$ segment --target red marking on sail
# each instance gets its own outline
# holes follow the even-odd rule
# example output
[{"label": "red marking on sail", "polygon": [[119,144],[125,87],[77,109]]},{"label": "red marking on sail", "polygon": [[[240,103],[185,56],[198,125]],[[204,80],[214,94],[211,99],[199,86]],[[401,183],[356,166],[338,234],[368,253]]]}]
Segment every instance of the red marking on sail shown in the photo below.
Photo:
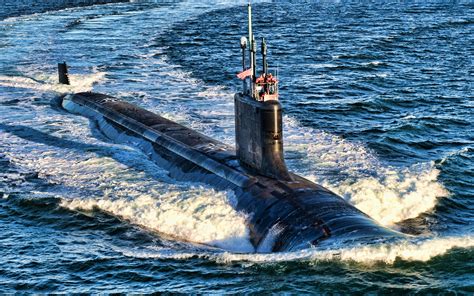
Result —
[{"label": "red marking on sail", "polygon": [[237,76],[238,78],[243,80],[244,79],[247,77],[252,75],[252,68],[250,68],[246,70],[237,74]]}]

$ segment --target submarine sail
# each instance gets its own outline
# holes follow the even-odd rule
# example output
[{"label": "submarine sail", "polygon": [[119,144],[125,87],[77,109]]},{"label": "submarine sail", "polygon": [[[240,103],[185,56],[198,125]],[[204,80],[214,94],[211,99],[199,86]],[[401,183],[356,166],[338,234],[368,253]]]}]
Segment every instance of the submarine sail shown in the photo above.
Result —
[{"label": "submarine sail", "polygon": [[262,39],[261,49],[262,57],[262,72],[257,78],[256,45],[251,26],[251,8],[249,4],[249,68],[246,69],[246,38],[241,39],[243,72],[238,75],[243,80],[242,91],[234,95],[236,143],[235,148],[142,108],[108,95],[89,92],[64,95],[61,106],[70,112],[88,117],[110,140],[138,147],[155,162],[169,171],[171,176],[180,180],[189,180],[209,184],[218,189],[232,190],[236,198],[235,210],[247,213],[251,241],[257,251],[270,235],[273,243],[270,251],[292,251],[316,246],[325,240],[360,240],[401,237],[402,234],[381,226],[368,216],[331,191],[289,171],[285,163],[283,147],[283,131],[282,106],[278,99],[278,79],[268,72],[266,40]]}]

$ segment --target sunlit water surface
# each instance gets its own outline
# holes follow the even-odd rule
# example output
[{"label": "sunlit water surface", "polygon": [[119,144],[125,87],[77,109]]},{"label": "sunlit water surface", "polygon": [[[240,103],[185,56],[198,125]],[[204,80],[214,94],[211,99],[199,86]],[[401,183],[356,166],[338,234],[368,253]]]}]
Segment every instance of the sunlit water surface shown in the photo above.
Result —
[{"label": "sunlit water surface", "polygon": [[[221,192],[202,184],[175,181],[139,151],[107,141],[87,119],[61,111],[54,102],[62,93],[93,90],[120,97],[233,145],[233,94],[241,86],[234,76],[240,69],[239,37],[246,34],[246,2],[184,2],[138,1],[74,7],[74,1],[18,7],[18,1],[2,1],[0,8],[0,246],[0,285],[2,292],[153,292],[166,291],[200,293],[242,292],[247,293],[276,292],[408,292],[474,291],[474,98],[472,94],[474,78],[474,4],[470,2],[453,3],[431,2],[420,4],[350,4],[327,1],[292,4],[282,1],[254,4],[255,33],[269,40],[271,68],[278,68],[281,85],[281,100],[286,112],[284,129],[286,156],[290,169],[335,191],[383,225],[414,235],[411,239],[391,244],[371,245],[339,245],[290,253],[257,254],[250,243],[245,213],[234,212],[232,192]],[[72,86],[57,85],[55,69],[58,60],[71,64]]]}]

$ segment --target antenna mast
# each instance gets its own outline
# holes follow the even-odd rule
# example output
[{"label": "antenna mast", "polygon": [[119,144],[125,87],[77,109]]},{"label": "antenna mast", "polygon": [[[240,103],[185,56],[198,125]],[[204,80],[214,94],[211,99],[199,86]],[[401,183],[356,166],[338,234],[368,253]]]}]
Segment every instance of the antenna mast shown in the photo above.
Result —
[{"label": "antenna mast", "polygon": [[252,30],[252,10],[250,2],[248,5],[248,18],[249,48],[250,68],[252,72],[251,76],[250,77],[250,94],[252,98],[254,98],[255,88],[255,82],[256,68],[255,70],[256,58],[255,53],[256,49],[255,45],[255,41]]}]

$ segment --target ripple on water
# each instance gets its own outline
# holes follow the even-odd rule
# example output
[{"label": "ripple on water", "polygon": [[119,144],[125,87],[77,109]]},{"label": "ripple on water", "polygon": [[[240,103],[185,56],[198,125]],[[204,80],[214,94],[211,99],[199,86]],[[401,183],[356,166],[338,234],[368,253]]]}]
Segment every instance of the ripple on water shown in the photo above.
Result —
[{"label": "ripple on water", "polygon": [[[128,3],[66,9],[0,20],[0,187],[0,233],[1,253],[0,284],[5,291],[46,292],[136,292],[229,293],[285,292],[290,293],[367,293],[375,291],[440,293],[472,291],[472,275],[469,267],[473,257],[472,216],[473,159],[471,75],[469,53],[473,51],[472,6],[463,4],[447,5],[439,3],[381,5],[361,3],[318,2],[306,3],[255,3],[255,31],[269,38],[271,68],[279,68],[282,101],[286,108],[285,133],[288,164],[291,169],[334,190],[382,223],[420,236],[401,242],[366,245],[329,245],[294,253],[268,254],[240,254],[253,251],[249,245],[244,216],[231,210],[232,195],[195,184],[176,182],[136,150],[108,142],[86,119],[69,115],[51,103],[61,93],[93,90],[113,94],[232,144],[234,139],[232,95],[241,62],[237,39],[245,33],[245,26],[238,25],[245,16],[245,6],[228,8],[236,3],[160,3],[153,0]],[[71,64],[72,86],[56,85],[55,63],[65,60]],[[169,237],[177,235],[201,244],[181,242]]]}]

